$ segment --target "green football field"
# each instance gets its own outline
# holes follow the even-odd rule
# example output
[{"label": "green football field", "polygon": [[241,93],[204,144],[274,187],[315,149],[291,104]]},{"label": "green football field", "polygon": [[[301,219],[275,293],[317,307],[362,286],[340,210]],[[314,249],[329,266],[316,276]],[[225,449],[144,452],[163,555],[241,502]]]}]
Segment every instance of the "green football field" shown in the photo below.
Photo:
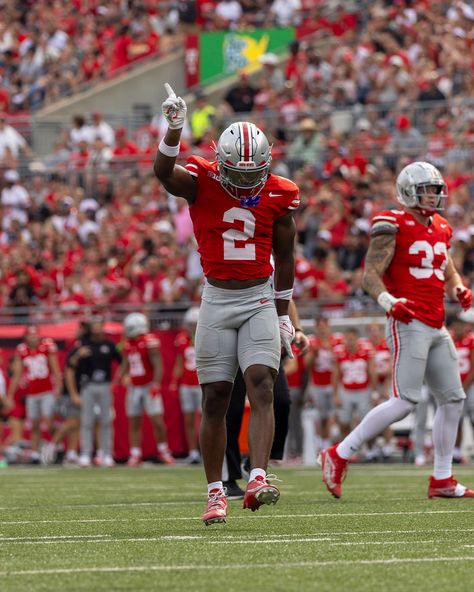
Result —
[{"label": "green football field", "polygon": [[[306,591],[393,591],[473,590],[474,583],[474,499],[426,500],[427,471],[404,465],[352,466],[344,486],[343,499],[335,500],[326,492],[317,469],[280,469],[282,497],[276,506],[263,508],[254,514],[242,510],[241,501],[231,501],[228,524],[205,527],[200,519],[206,496],[201,467],[165,467],[67,470],[11,467],[0,472],[0,592],[147,591]],[[464,484],[474,486],[474,470],[462,466],[455,473]]]}]

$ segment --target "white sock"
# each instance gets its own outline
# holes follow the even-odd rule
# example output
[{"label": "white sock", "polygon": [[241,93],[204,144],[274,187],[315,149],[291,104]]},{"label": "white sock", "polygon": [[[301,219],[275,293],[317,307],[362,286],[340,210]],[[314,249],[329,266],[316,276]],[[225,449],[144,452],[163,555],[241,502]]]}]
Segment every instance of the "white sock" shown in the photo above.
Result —
[{"label": "white sock", "polygon": [[455,447],[453,453],[453,458],[456,459],[461,459],[461,449],[459,447]]},{"label": "white sock", "polygon": [[132,447],[130,450],[130,454],[132,457],[137,458],[141,456],[141,452],[140,448],[136,447]]},{"label": "white sock", "polygon": [[35,451],[32,451],[30,455],[30,458],[34,460],[36,460],[40,458],[40,456],[39,452]]},{"label": "white sock", "polygon": [[208,493],[209,493],[213,490],[221,490],[223,489],[223,485],[222,481],[216,481],[218,482],[214,482],[208,483]]},{"label": "white sock", "polygon": [[199,458],[200,454],[198,450],[196,449],[191,449],[189,453],[189,456],[192,458]]},{"label": "white sock", "polygon": [[340,457],[347,460],[356,453],[362,444],[378,435],[387,427],[393,423],[400,420],[405,417],[415,408],[415,404],[399,398],[393,397],[374,408],[365,416],[361,422],[338,446],[336,450]]},{"label": "white sock", "polygon": [[249,482],[254,480],[257,477],[261,477],[265,478],[266,476],[266,471],[260,468],[255,468],[251,470],[249,478]]},{"label": "white sock", "polygon": [[157,447],[159,452],[160,452],[164,453],[169,452],[168,445],[166,442],[161,442],[163,443],[159,443]]},{"label": "white sock", "polygon": [[66,454],[66,458],[69,460],[77,460],[78,456],[77,451],[75,450],[68,450]]},{"label": "white sock", "polygon": [[435,479],[446,479],[452,475],[452,462],[453,452],[457,434],[458,427],[463,407],[463,401],[457,401],[438,406],[434,418],[432,431],[434,448],[434,466],[433,475]]}]

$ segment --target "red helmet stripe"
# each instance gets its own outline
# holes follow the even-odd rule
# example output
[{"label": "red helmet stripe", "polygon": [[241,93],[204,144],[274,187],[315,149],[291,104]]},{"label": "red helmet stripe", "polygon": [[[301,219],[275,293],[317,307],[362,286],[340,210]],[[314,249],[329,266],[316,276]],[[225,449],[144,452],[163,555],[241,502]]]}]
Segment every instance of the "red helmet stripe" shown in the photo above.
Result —
[{"label": "red helmet stripe", "polygon": [[250,159],[250,135],[249,124],[243,121],[242,126],[243,149],[243,160],[245,161],[249,161]]}]

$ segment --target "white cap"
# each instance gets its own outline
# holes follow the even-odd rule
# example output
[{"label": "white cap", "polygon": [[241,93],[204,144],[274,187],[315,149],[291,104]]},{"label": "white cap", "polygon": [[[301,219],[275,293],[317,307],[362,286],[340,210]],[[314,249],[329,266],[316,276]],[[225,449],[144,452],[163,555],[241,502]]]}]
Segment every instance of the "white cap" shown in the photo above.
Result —
[{"label": "white cap", "polygon": [[325,229],[318,231],[318,237],[322,239],[323,240],[330,241],[332,240],[332,236],[331,232]]},{"label": "white cap", "polygon": [[402,58],[400,56],[396,55],[390,57],[389,62],[390,65],[394,65],[399,67],[403,67],[404,63]]},{"label": "white cap", "polygon": [[14,183],[19,181],[20,177],[17,171],[12,169],[5,171],[4,177],[6,181]]},{"label": "white cap", "polygon": [[79,209],[81,212],[85,212],[89,210],[91,210],[95,212],[100,208],[99,203],[95,200],[91,198],[86,198],[80,202]]},{"label": "white cap", "polygon": [[459,241],[466,242],[466,243],[470,242],[470,235],[469,231],[465,230],[459,230],[453,233],[453,241]]},{"label": "white cap", "polygon": [[278,57],[276,54],[272,53],[266,53],[262,55],[261,55],[259,59],[260,63],[264,65],[271,65],[276,66],[278,63]]},{"label": "white cap", "polygon": [[153,229],[164,233],[172,233],[173,231],[173,227],[171,223],[169,221],[165,220],[161,220],[153,224]]}]

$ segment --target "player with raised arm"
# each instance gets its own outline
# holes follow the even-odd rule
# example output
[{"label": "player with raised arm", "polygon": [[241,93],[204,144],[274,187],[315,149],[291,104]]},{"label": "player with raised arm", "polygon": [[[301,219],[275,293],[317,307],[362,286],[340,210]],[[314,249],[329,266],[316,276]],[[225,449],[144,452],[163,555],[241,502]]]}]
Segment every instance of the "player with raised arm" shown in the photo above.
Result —
[{"label": "player with raised arm", "polygon": [[[227,501],[221,478],[226,441],[225,417],[231,395],[233,383],[239,364],[243,373],[251,409],[249,440],[251,455],[251,473],[244,499],[244,507],[256,511],[260,505],[276,503],[280,494],[278,488],[268,481],[266,471],[274,434],[273,387],[280,363],[281,345],[292,356],[291,345],[295,332],[288,314],[294,279],[294,251],[295,225],[292,213],[299,205],[299,193],[295,184],[287,179],[269,173],[271,158],[271,147],[264,133],[251,122],[235,122],[223,131],[215,147],[216,160],[212,162],[192,155],[184,168],[176,164],[181,131],[186,117],[186,103],[166,84],[168,95],[162,108],[169,127],[159,146],[154,165],[154,173],[168,192],[187,199],[206,281],[203,292],[195,342],[198,377],[203,391],[203,402],[200,443],[208,486],[208,503],[202,518],[205,524],[227,521]],[[272,251],[275,259],[274,292],[269,280],[273,270],[270,261]]]},{"label": "player with raised arm", "polygon": [[388,400],[371,410],[362,421],[342,442],[323,451],[320,456],[324,481],[329,491],[338,499],[341,495],[341,484],[347,468],[347,461],[365,441],[375,437],[391,424],[407,416],[420,400],[422,383],[424,379],[435,397],[438,405],[433,425],[434,459],[434,470],[429,482],[428,497],[474,497],[474,492],[458,483],[452,476],[452,459],[457,431],[465,397],[459,374],[458,359],[452,339],[444,324],[444,299],[445,293],[465,309],[471,308],[472,291],[464,286],[448,251],[452,234],[451,226],[438,212],[443,210],[447,196],[447,189],[443,177],[434,166],[426,162],[415,162],[406,166],[399,174],[396,182],[397,198],[402,206],[401,210],[384,211],[373,217],[370,243],[366,258],[363,287],[387,313],[387,339],[393,358],[392,395]]}]

